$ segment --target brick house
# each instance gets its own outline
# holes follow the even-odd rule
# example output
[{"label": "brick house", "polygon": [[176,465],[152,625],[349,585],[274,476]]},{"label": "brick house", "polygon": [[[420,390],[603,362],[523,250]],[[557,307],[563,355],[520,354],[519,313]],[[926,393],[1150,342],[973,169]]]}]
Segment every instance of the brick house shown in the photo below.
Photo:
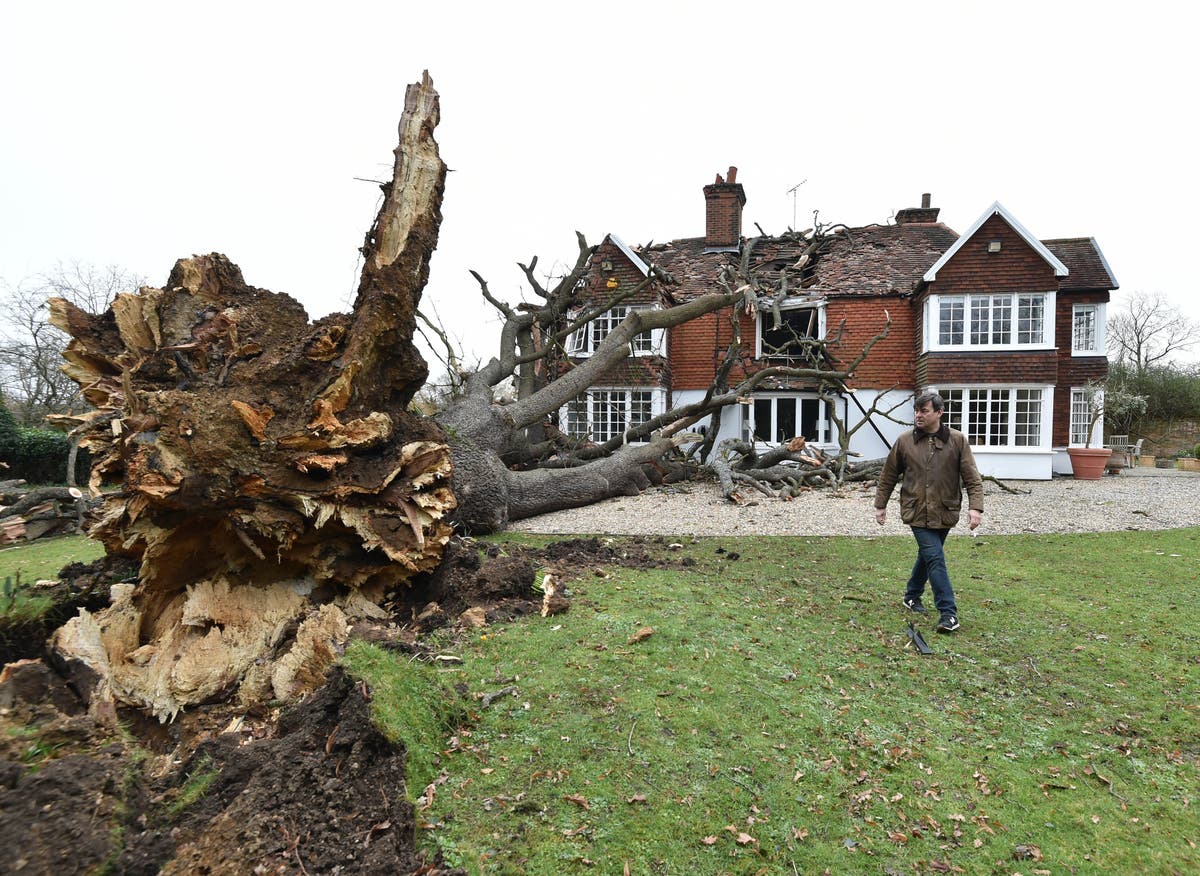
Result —
[{"label": "brick house", "polygon": [[[565,409],[562,426],[568,433],[602,441],[673,406],[700,399],[707,390],[733,338],[732,319],[737,318],[746,354],[730,375],[730,385],[765,365],[800,364],[788,342],[795,337],[828,337],[835,363],[853,358],[892,319],[888,337],[875,345],[855,373],[851,392],[840,396],[835,418],[810,383],[774,380],[722,414],[718,438],[741,437],[772,445],[800,434],[816,445],[837,446],[836,420],[853,428],[878,399],[881,410],[897,404],[896,417],[912,420],[906,403],[914,392],[935,386],[947,401],[949,423],[967,433],[982,472],[1006,478],[1043,479],[1071,470],[1065,447],[1084,444],[1088,423],[1085,384],[1106,377],[1105,310],[1116,282],[1094,238],[1037,239],[997,201],[961,236],[942,223],[927,194],[921,206],[898,211],[892,223],[829,232],[820,252],[804,260],[805,241],[786,238],[743,238],[741,224],[746,195],[732,168],[703,189],[706,205],[705,237],[675,240],[636,251],[611,234],[599,246],[586,280],[589,300],[602,301],[624,285],[645,282],[654,263],[677,280],[670,286],[653,283],[568,340],[568,355],[583,359],[631,308],[664,307],[716,289],[721,266],[736,265],[749,245],[755,269],[786,278],[788,293],[775,312],[726,309],[665,331],[639,334],[629,357]],[[853,434],[851,448],[866,458],[882,457],[905,427],[877,414]]]}]

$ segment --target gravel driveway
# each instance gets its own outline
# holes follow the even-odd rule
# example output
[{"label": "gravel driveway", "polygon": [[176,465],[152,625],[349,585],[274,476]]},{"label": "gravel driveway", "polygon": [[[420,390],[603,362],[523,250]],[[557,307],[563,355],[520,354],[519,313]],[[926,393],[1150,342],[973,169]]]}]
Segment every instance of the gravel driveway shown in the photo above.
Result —
[{"label": "gravel driveway", "polygon": [[[882,528],[874,521],[873,488],[852,487],[841,493],[819,488],[788,502],[761,496],[751,505],[739,507],[724,500],[714,482],[700,482],[651,489],[637,496],[614,498],[583,508],[552,513],[512,523],[510,530],[551,534],[590,533],[645,535],[878,535],[910,533],[900,520],[897,489],[889,506],[889,521]],[[1092,482],[1059,477],[1049,481],[1011,481],[1007,485],[1021,491],[1012,495],[985,481],[985,512],[979,534],[1060,533],[1126,530],[1153,530],[1200,525],[1200,474],[1157,469],[1134,470]],[[965,515],[954,533],[966,534]]]}]

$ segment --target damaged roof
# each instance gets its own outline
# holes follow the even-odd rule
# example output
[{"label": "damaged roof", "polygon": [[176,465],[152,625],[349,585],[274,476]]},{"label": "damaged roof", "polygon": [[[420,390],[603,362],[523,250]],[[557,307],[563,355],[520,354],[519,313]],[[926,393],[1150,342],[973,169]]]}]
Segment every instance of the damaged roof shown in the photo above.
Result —
[{"label": "damaged roof", "polygon": [[[894,294],[911,292],[923,275],[958,238],[958,234],[940,222],[842,228],[829,233],[817,256],[806,266],[796,266],[809,242],[785,236],[751,238],[753,270],[760,272],[788,271],[790,295],[831,296]],[[720,266],[737,264],[741,255],[736,252],[708,252],[704,238],[689,238],[653,246],[640,254],[674,276],[678,284],[671,289],[672,296],[683,301],[713,290]]]}]

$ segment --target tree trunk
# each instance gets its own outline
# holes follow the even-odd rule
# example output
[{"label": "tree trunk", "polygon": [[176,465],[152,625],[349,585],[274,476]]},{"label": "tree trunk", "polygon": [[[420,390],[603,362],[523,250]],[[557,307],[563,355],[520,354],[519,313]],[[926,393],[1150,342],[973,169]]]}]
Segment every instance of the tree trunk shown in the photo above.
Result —
[{"label": "tree trunk", "polygon": [[141,560],[139,583],[114,593],[114,605],[94,616],[83,613],[55,635],[59,656],[88,664],[102,677],[101,691],[167,719],[183,707],[240,692],[242,699],[286,698],[319,681],[355,615],[373,614],[385,592],[436,566],[451,530],[445,514],[454,508],[449,451],[437,423],[407,413],[405,407],[428,373],[412,341],[417,306],[437,239],[445,172],[432,132],[438,121],[438,97],[428,76],[407,90],[392,181],[363,248],[365,261],[353,312],[310,323],[302,307],[288,296],[249,287],[235,265],[219,253],[179,261],[165,286],[118,296],[105,314],[93,317],[61,299],[52,302],[52,321],[72,336],[65,368],[97,410],[83,419],[80,443],[93,453],[92,490],[116,481],[122,488],[106,494],[100,522],[92,530],[111,553],[133,554]]}]

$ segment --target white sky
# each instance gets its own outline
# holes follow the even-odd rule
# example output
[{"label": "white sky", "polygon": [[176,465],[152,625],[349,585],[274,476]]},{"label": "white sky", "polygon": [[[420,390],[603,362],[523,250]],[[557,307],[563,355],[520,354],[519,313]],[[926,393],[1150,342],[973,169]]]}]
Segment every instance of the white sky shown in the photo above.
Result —
[{"label": "white sky", "polygon": [[610,230],[631,244],[699,235],[705,230],[702,186],[734,164],[747,193],[744,230],[809,227],[816,208],[825,222],[879,223],[930,191],[944,221],[960,233],[998,199],[1037,237],[1095,236],[1126,294],[1160,291],[1193,319],[1200,320],[1191,211],[1200,200],[1195,128],[1200,66],[1187,4],[1092,2],[729,2],[469,3],[62,2],[13,0],[0,5],[0,277],[13,285],[64,260],[116,265],[161,285],[178,257],[219,250],[241,266],[248,283],[301,299],[312,317],[350,308],[357,277],[357,250],[378,206],[378,188],[354,178],[387,178],[406,86],[428,69],[441,96],[442,122],[436,135],[449,168],[441,236],[425,298],[478,355],[485,355],[496,325],[467,270],[478,269],[495,293],[519,301],[524,279],[515,263],[539,255],[539,272],[575,258],[575,229],[597,243]]}]

